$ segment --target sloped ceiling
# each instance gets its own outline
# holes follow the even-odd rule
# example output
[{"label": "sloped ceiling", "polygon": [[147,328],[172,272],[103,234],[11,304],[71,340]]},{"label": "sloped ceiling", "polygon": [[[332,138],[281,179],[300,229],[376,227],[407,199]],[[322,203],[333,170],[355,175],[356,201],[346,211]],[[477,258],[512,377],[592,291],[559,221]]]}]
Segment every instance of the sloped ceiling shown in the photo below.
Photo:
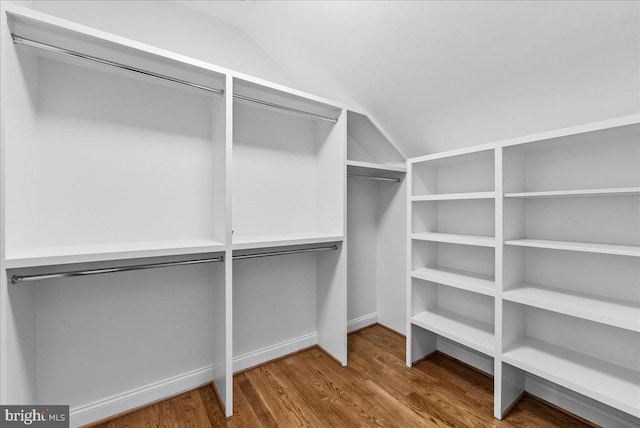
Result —
[{"label": "sloped ceiling", "polygon": [[519,2],[497,1],[460,2],[446,1],[216,1],[180,1],[185,5],[243,30],[300,84],[301,89],[362,106],[374,116],[409,156],[414,156],[640,112],[640,2],[590,1]]}]

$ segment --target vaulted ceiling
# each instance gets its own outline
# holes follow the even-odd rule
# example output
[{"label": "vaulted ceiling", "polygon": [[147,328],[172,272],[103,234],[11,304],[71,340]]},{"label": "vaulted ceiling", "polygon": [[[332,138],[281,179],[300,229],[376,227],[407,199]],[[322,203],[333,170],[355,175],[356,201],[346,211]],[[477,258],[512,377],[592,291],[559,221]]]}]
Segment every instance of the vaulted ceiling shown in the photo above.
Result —
[{"label": "vaulted ceiling", "polygon": [[640,2],[590,1],[474,1],[178,1],[183,5],[241,29],[306,90],[328,97],[361,105],[373,115],[409,156],[413,156],[640,112]]}]

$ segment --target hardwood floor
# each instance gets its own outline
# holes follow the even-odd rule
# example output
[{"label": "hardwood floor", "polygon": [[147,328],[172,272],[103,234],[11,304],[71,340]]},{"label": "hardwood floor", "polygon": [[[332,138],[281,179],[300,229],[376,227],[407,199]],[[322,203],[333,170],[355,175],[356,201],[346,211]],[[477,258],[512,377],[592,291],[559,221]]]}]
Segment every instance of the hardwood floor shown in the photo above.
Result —
[{"label": "hardwood floor", "polygon": [[375,326],[349,335],[349,366],[342,367],[320,349],[313,348],[238,374],[234,376],[234,416],[226,420],[212,386],[205,386],[108,421],[92,426],[104,428],[145,427],[291,427],[296,426],[319,427],[352,427],[367,426],[400,427],[585,427],[591,426],[531,397],[525,397],[502,422],[493,418],[492,378],[439,353],[409,369],[404,364],[404,338],[380,326]]}]

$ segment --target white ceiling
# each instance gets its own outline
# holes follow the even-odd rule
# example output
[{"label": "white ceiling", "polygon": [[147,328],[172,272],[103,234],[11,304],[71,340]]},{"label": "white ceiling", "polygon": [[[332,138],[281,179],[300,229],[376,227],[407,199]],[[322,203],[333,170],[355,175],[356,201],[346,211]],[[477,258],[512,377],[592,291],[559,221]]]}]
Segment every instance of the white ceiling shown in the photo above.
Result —
[{"label": "white ceiling", "polygon": [[307,90],[329,97],[360,104],[374,116],[409,156],[413,156],[634,113],[640,111],[640,2],[588,1],[509,2],[505,1],[224,1],[178,1],[184,5],[243,30]]}]

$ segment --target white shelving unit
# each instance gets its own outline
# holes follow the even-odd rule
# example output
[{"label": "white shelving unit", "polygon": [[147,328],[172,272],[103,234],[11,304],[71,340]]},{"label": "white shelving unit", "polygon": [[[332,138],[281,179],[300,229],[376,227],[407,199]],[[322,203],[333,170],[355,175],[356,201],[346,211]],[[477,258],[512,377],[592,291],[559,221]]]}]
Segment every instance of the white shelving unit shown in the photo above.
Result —
[{"label": "white shelving unit", "polygon": [[[315,344],[319,345],[344,366],[347,362],[346,334],[347,324],[346,253],[343,249],[345,177],[342,173],[345,160],[346,113],[341,107],[318,98],[312,98],[235,77],[233,89],[234,102],[233,107],[232,216],[233,232],[232,245],[234,257],[259,252],[271,253],[310,248],[323,244],[333,243],[340,247],[336,251],[272,256],[268,257],[233,261],[233,338],[234,372]],[[314,115],[299,114],[300,110]],[[259,99],[260,104],[247,99]],[[285,108],[273,108],[274,103]]]},{"label": "white shelving unit", "polygon": [[[349,180],[350,186],[366,188],[350,207],[361,213],[375,205],[371,220],[351,229],[351,247],[366,246],[363,257],[388,258],[392,261],[369,266],[380,297],[379,321],[402,331],[406,316],[393,308],[404,295],[396,291],[404,276],[404,193],[405,158],[368,114],[332,101],[5,2],[0,3],[0,81],[2,96],[0,216],[2,237],[0,251],[0,403],[69,403],[72,427],[91,422],[167,397],[213,380],[228,417],[233,413],[232,372],[317,344],[344,366],[347,362],[347,304],[358,305],[371,294],[371,289],[351,289],[347,301],[347,174],[382,175],[397,181],[381,182]],[[27,276],[165,263],[184,265],[86,276],[42,279],[37,282],[11,283],[12,275]],[[185,264],[190,261],[223,257],[223,263]],[[351,262],[350,273],[363,285],[365,268],[358,273]],[[45,44],[77,53],[71,56],[49,51]],[[12,32],[22,37],[25,43],[14,43]],[[125,64],[128,70],[107,63]],[[369,247],[369,239],[380,243]]]},{"label": "white shelving unit", "polygon": [[348,301],[348,329],[353,331],[378,322],[395,330],[404,333],[406,323],[404,309],[405,244],[406,176],[405,157],[389,137],[381,129],[375,121],[364,113],[350,108],[347,113],[347,157],[346,164],[347,188]]},{"label": "white shelving unit", "polygon": [[[100,419],[213,380],[229,415],[232,410],[231,367],[226,348],[231,311],[227,308],[229,263],[210,263],[66,278],[44,278],[36,282],[11,284],[11,277],[218,258],[228,251],[227,178],[226,98],[214,92],[175,82],[184,80],[206,88],[226,89],[227,77],[222,69],[4,2],[0,7],[1,82],[3,121],[1,139],[2,161],[1,215],[2,219],[0,310],[0,403],[5,404],[65,403],[71,406],[71,424],[75,426]],[[47,50],[47,45],[130,66],[174,80],[155,78]],[[35,42],[14,43],[11,33]]]},{"label": "white shelving unit", "polygon": [[[640,175],[640,117],[632,116],[407,160],[411,179],[409,197],[409,221],[408,310],[409,330],[407,349],[407,366],[441,347],[434,334],[461,345],[445,347],[453,355],[488,372],[485,358],[469,357],[470,350],[493,357],[495,416],[500,419],[527,390],[603,426],[634,427],[640,423]],[[469,298],[464,293],[481,295],[494,310],[495,323],[475,323],[469,328]],[[495,251],[495,273],[477,270],[483,260],[469,249]],[[439,293],[451,289],[465,290],[447,300],[446,312],[439,312]],[[462,215],[435,205],[456,202]],[[480,204],[495,200],[495,212],[483,211]],[[442,255],[435,249],[444,242],[451,249]],[[495,230],[480,219],[488,217],[495,222]],[[467,267],[451,266],[452,260]],[[464,200],[476,205],[462,206]],[[484,244],[492,248],[471,247]]]},{"label": "white shelving unit", "polygon": [[493,148],[480,148],[476,150],[464,150],[416,158],[408,160],[408,174],[410,178],[408,193],[408,223],[410,227],[408,243],[408,288],[407,365],[411,366],[416,361],[438,350],[446,349],[452,341],[464,347],[465,355],[458,358],[471,364],[476,359],[492,359],[495,352],[495,318],[494,297],[496,290],[495,219],[496,187],[494,181],[495,154]]}]

